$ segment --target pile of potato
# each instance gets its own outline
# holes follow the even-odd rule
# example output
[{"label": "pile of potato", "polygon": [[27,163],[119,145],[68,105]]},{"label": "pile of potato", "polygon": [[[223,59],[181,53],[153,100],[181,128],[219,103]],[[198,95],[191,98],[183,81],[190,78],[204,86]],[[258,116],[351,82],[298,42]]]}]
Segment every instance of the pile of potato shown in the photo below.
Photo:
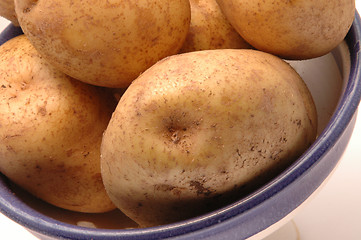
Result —
[{"label": "pile of potato", "polygon": [[354,19],[355,2],[351,0],[252,0],[115,0],[109,1],[69,0],[0,0],[0,14],[22,27],[24,34],[8,41],[0,47],[0,171],[11,180],[37,197],[56,206],[70,210],[90,213],[103,212],[118,208],[143,228],[187,219],[231,202],[268,180],[291,164],[314,142],[317,133],[317,113],[311,94],[302,79],[284,59],[309,59],[327,54],[344,39]]}]

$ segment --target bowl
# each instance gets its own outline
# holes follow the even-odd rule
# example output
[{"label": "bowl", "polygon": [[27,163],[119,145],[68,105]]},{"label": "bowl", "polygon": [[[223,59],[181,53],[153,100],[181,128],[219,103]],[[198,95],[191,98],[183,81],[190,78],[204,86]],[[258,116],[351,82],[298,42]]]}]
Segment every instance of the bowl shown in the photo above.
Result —
[{"label": "bowl", "polygon": [[[356,113],[361,97],[360,55],[361,21],[356,11],[354,22],[344,41],[330,53],[318,58],[302,61],[288,61],[304,79],[314,98],[319,117],[318,138],[294,163],[270,181],[251,193],[224,207],[194,218],[172,224],[149,228],[137,229],[135,224],[118,210],[102,214],[87,214],[77,213],[56,208],[33,197],[13,184],[4,176],[0,174],[0,211],[11,219],[23,226],[35,235],[41,239],[180,239],[259,239],[279,227],[296,213],[305,202],[309,201],[312,197],[324,184],[336,167],[350,139],[355,123]],[[9,25],[0,35],[0,44],[23,32],[19,28]]]}]

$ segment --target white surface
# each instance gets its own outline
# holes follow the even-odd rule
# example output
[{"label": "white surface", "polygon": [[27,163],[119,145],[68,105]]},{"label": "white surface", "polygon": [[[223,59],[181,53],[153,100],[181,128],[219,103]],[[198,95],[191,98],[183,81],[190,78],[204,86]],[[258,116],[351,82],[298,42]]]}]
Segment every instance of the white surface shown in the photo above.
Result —
[{"label": "white surface", "polygon": [[[361,183],[361,121],[361,110],[359,110],[355,128],[352,137],[344,155],[338,167],[329,181],[321,191],[316,195],[314,199],[305,206],[294,218],[290,226],[298,230],[298,235],[297,240],[318,240],[322,239],[333,240],[338,240],[342,239],[349,240],[361,240],[361,234],[360,222],[361,214],[361,190],[358,190]],[[13,239],[36,240],[36,238],[21,226],[6,217],[0,213],[0,239]],[[0,32],[9,23],[5,20],[0,18]],[[356,0],[356,7],[361,10],[361,0]],[[279,238],[279,240],[291,240],[289,239],[283,239]]]}]

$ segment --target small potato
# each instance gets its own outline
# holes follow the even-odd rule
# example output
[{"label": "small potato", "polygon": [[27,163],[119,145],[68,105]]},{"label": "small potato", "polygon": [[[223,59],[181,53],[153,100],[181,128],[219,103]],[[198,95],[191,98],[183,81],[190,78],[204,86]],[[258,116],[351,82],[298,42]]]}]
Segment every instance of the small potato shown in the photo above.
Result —
[{"label": "small potato", "polygon": [[190,25],[190,7],[189,0],[126,0],[96,1],[86,0],[82,1],[46,0],[15,0],[15,8],[21,28],[37,50],[54,66],[63,72],[77,79],[94,85],[117,88],[125,88],[142,72],[164,57],[177,53],[185,40]]},{"label": "small potato", "polygon": [[217,0],[218,3],[224,14],[233,26],[247,42],[257,49],[267,52],[289,59],[307,59],[321,56],[328,53],[338,45],[345,37],[352,24],[355,14],[355,0],[275,0],[271,1],[257,0]]},{"label": "small potato", "polygon": [[181,53],[194,51],[216,49],[224,49],[231,48],[229,49],[251,48],[251,47],[238,33],[230,24],[221,11],[215,0],[190,0],[191,8],[191,19],[190,28],[184,44],[183,45],[180,51]]},{"label": "small potato", "polygon": [[113,95],[106,93],[104,89],[97,88],[75,80],[56,70],[43,59],[33,47],[25,36],[22,35],[8,41],[0,47],[0,171],[15,183],[34,195],[43,200],[59,207],[75,211],[86,212],[104,212],[115,208],[105,191],[100,172],[100,146],[102,135],[115,107]]},{"label": "small potato", "polygon": [[0,16],[1,16],[10,21],[16,26],[20,26],[19,25],[15,11],[14,0],[0,0]]},{"label": "small potato", "polygon": [[262,183],[291,163],[306,150],[315,139],[317,128],[317,116],[315,106],[307,87],[298,74],[284,61],[272,55],[254,50],[221,49],[200,51],[171,56],[155,64],[132,83],[121,98],[105,132],[101,148],[101,171],[105,187],[111,199],[119,209],[143,227],[165,224],[192,217],[226,203],[229,199],[241,197],[245,193],[243,189],[255,183]]}]

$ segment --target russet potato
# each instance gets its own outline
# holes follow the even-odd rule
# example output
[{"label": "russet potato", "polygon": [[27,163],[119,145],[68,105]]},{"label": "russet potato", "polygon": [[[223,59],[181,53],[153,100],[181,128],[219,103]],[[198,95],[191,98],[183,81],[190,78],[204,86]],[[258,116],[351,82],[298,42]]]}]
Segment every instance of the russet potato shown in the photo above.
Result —
[{"label": "russet potato", "polygon": [[255,0],[217,0],[222,11],[229,21],[245,40],[257,49],[267,52],[289,59],[307,59],[321,56],[329,52],[337,46],[345,37],[352,24],[355,13],[355,0],[289,0],[275,0],[271,1]]},{"label": "russet potato", "polygon": [[14,0],[0,0],[0,16],[1,16],[10,21],[16,26],[20,26],[19,25],[15,11]]},{"label": "russet potato", "polygon": [[263,181],[267,175],[274,174],[290,164],[306,150],[315,139],[317,126],[317,115],[313,100],[306,85],[292,67],[278,57],[255,50],[237,49],[222,49],[193,52],[167,57],[151,67],[132,83],[121,98],[105,132],[101,147],[101,171],[105,187],[110,197],[117,207],[142,227],[146,227],[169,223],[191,217],[204,212],[231,196],[240,197],[244,188],[251,183]]},{"label": "russet potato", "polygon": [[55,69],[43,59],[33,47],[25,36],[21,35],[8,41],[0,47],[0,172],[7,176],[12,181],[37,197],[58,207],[81,212],[105,212],[115,208],[106,193],[103,185],[100,170],[100,146],[102,135],[115,108],[114,97],[103,89],[83,83],[69,77]]},{"label": "russet potato", "polygon": [[188,32],[190,21],[190,5],[188,0],[150,0],[74,1],[54,0],[50,1],[42,0],[35,1],[31,0],[15,0],[15,8],[20,25],[27,36],[34,46],[50,63],[63,72],[77,79],[94,85],[117,88],[125,88],[142,72],[159,60],[169,55],[177,53],[182,45]]},{"label": "russet potato", "polygon": [[238,33],[230,24],[221,11],[216,1],[214,0],[190,0],[191,10],[191,21],[189,31],[185,41],[180,51],[181,53],[201,50],[222,49],[231,48],[229,49],[251,48],[251,47]]}]

